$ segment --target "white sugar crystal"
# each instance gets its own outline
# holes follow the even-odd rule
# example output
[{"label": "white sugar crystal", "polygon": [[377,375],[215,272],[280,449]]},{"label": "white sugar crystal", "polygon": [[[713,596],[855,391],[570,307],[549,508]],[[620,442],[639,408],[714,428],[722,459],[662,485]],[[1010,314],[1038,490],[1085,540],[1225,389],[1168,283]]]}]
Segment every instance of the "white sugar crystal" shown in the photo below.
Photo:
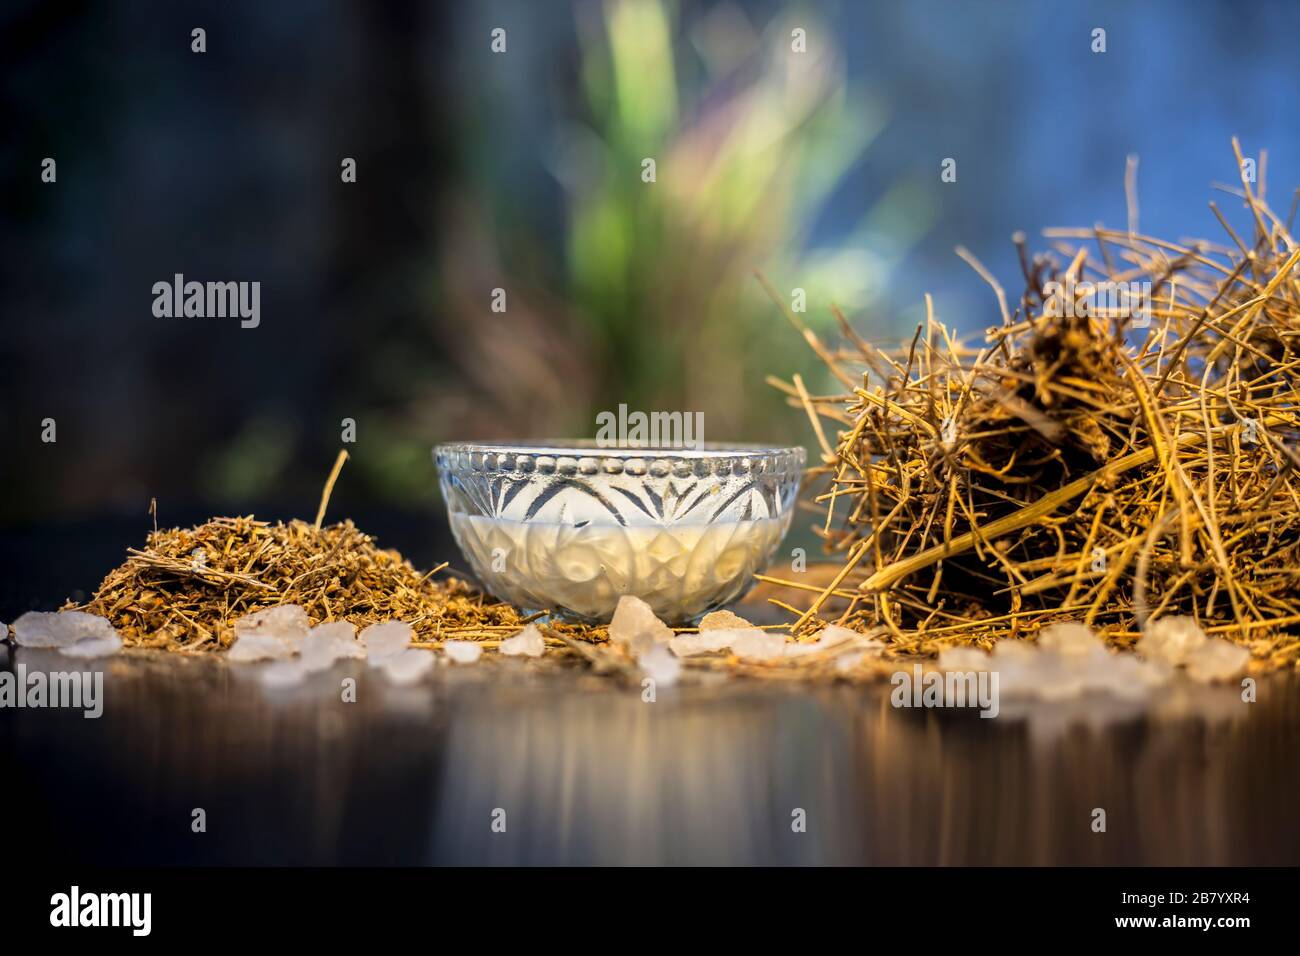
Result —
[{"label": "white sugar crystal", "polygon": [[655,681],[656,685],[660,687],[672,686],[678,681],[683,667],[681,660],[664,644],[655,643],[637,657],[638,664],[645,675]]},{"label": "white sugar crystal", "polygon": [[837,671],[843,673],[848,673],[858,668],[870,655],[867,650],[852,650],[835,657],[834,666]]},{"label": "white sugar crystal", "polygon": [[[1024,676],[1033,682],[1028,690],[1030,695],[1046,701],[1061,701],[1077,697],[1083,694],[1089,686],[1082,669],[1057,657],[1043,660]],[[999,671],[1000,684],[1004,673]]]},{"label": "white sugar crystal", "polygon": [[1088,670],[1087,677],[1088,685],[1092,690],[1106,692],[1118,697],[1134,699],[1143,699],[1152,688],[1168,682],[1172,673],[1167,665],[1143,660],[1131,654],[1118,653],[1106,655],[1102,661],[1095,661]]},{"label": "white sugar crystal", "polygon": [[734,629],[751,629],[753,625],[741,617],[728,610],[721,610],[704,615],[699,624],[699,631]]},{"label": "white sugar crystal", "polygon": [[699,654],[720,652],[729,648],[734,637],[739,632],[735,629],[727,628],[675,635],[670,641],[669,645],[673,653],[680,657],[694,656]]},{"label": "white sugar crystal", "polygon": [[479,660],[483,652],[481,645],[476,642],[455,639],[445,641],[443,649],[445,654],[450,661],[459,664],[472,664]]},{"label": "white sugar crystal", "polygon": [[311,629],[302,643],[301,658],[303,665],[309,673],[329,669],[335,662],[341,659],[365,657],[365,647],[355,639],[356,631],[354,625],[346,621],[340,621],[320,625]]},{"label": "white sugar crystal", "polygon": [[997,671],[1000,691],[1003,698],[1052,702],[1064,702],[1088,695],[1100,694],[1123,700],[1139,700],[1149,695],[1150,690],[1171,680],[1172,669],[1165,663],[1142,659],[1127,653],[1111,653],[1100,638],[1083,624],[1068,623],[1045,627],[1036,642],[1004,640],[995,643],[990,656],[973,647],[950,648],[939,655],[938,666],[945,671]]},{"label": "white sugar crystal", "polygon": [[1173,671],[1169,666],[1159,662],[1146,661],[1130,654],[1116,654],[1111,657],[1118,662],[1123,662],[1123,666],[1130,672],[1133,679],[1149,688],[1159,687],[1167,683],[1172,679]]},{"label": "white sugar crystal", "polygon": [[609,637],[612,642],[625,648],[635,655],[655,642],[669,642],[673,636],[672,630],[658,618],[648,604],[634,595],[625,595],[620,598],[609,626]]},{"label": "white sugar crystal", "polygon": [[1213,639],[1200,644],[1187,655],[1186,662],[1188,674],[1195,680],[1203,682],[1224,681],[1230,680],[1240,675],[1245,668],[1251,656],[1247,649],[1225,640]]},{"label": "white sugar crystal", "polygon": [[[816,644],[822,648],[828,648],[848,641],[863,638],[862,634],[854,630],[839,625],[831,624],[818,633]],[[879,646],[883,646],[877,641],[873,640],[869,643]]]},{"label": "white sugar crystal", "polygon": [[65,656],[79,658],[94,658],[110,656],[118,652],[122,646],[123,642],[117,633],[106,636],[87,639],[73,644],[59,647],[58,651]]},{"label": "white sugar crystal", "polygon": [[509,656],[520,656],[539,657],[543,654],[545,646],[543,637],[537,627],[529,623],[520,633],[501,642],[500,653]]},{"label": "white sugar crystal", "polygon": [[238,637],[227,653],[227,660],[234,662],[248,662],[264,660],[282,660],[294,656],[298,650],[296,642],[283,639],[277,636],[253,633]]},{"label": "white sugar crystal", "polygon": [[308,672],[313,673],[329,669],[338,660],[351,655],[340,648],[333,639],[309,636],[304,641],[300,659],[301,666]]},{"label": "white sugar crystal", "polygon": [[316,639],[330,639],[347,643],[356,643],[356,627],[350,621],[336,621],[321,624],[311,628],[307,636]]},{"label": "white sugar crystal", "polygon": [[786,644],[784,635],[778,632],[769,633],[758,629],[735,631],[730,645],[732,652],[741,659],[750,660],[775,660],[784,656]]},{"label": "white sugar crystal", "polygon": [[13,624],[14,639],[18,645],[29,647],[65,647],[87,640],[103,640],[117,637],[116,631],[107,620],[99,616],[77,611],[59,611],[55,612],[28,612],[19,617]]},{"label": "white sugar crystal", "polygon": [[291,604],[266,609],[238,619],[234,625],[236,640],[227,655],[229,660],[237,662],[255,661],[268,659],[282,660],[297,654],[311,626],[305,610],[300,606]]},{"label": "white sugar crystal", "polygon": [[1180,666],[1186,663],[1190,654],[1207,641],[1208,637],[1193,618],[1186,616],[1174,616],[1157,620],[1148,624],[1136,646],[1137,652],[1149,660],[1161,661],[1172,666]]},{"label": "white sugar crystal", "polygon": [[824,650],[817,642],[788,642],[783,649],[783,656],[787,658],[796,658],[816,654]]},{"label": "white sugar crystal", "polygon": [[385,658],[382,664],[382,670],[386,678],[395,684],[402,685],[414,684],[426,675],[434,668],[436,659],[432,652],[409,648]]},{"label": "white sugar crystal", "polygon": [[279,660],[266,665],[258,671],[258,675],[264,686],[277,688],[295,686],[302,683],[306,678],[309,671],[301,660]]},{"label": "white sugar crystal", "polygon": [[236,637],[241,638],[248,636],[268,636],[296,643],[306,636],[310,628],[309,618],[305,610],[299,605],[289,604],[266,609],[238,619],[234,625]]},{"label": "white sugar crystal", "polygon": [[879,641],[865,638],[861,633],[838,625],[829,625],[819,632],[815,641],[809,642],[787,644],[784,652],[786,657],[797,657],[820,653],[849,642],[857,642],[857,646],[863,649],[880,649],[885,646]]},{"label": "white sugar crystal", "polygon": [[19,645],[30,647],[54,647],[65,655],[80,658],[94,658],[113,655],[122,647],[122,640],[110,623],[102,617],[77,611],[28,612],[14,622],[14,638]]},{"label": "white sugar crystal", "polygon": [[1049,626],[1043,629],[1038,639],[1038,645],[1042,650],[1051,651],[1068,658],[1084,658],[1096,653],[1105,651],[1104,645],[1096,634],[1086,625],[1078,623],[1063,623]]},{"label": "white sugar crystal", "polygon": [[937,666],[944,671],[982,671],[991,669],[991,661],[988,655],[977,648],[971,647],[954,647],[942,651],[938,657]]},{"label": "white sugar crystal", "polygon": [[[1044,674],[1049,668],[1044,667],[1044,659],[1050,656],[1031,648],[1027,656],[1020,657],[1014,653],[1010,656],[1004,655],[994,655],[989,658],[988,671],[998,673],[999,693],[1010,698],[1037,698],[1039,686],[1044,682]],[[1053,662],[1049,670],[1055,671],[1060,661],[1051,655]]]},{"label": "white sugar crystal", "polygon": [[410,625],[402,621],[389,621],[368,626],[361,632],[360,641],[364,645],[366,657],[372,666],[380,664],[388,658],[401,653],[408,648],[414,634]]},{"label": "white sugar crystal", "polygon": [[1147,696],[1151,689],[1168,681],[1171,673],[1166,665],[1140,659],[1128,653],[1111,653],[1090,633],[1064,630],[1075,625],[1061,625],[1062,630],[1050,635],[1045,631],[1036,645],[1006,640],[995,645],[992,659],[999,674],[1000,693],[1009,698],[1027,698],[1048,701],[1064,701],[1090,694],[1102,694],[1126,700],[1138,700]]},{"label": "white sugar crystal", "polygon": [[992,650],[992,656],[1000,662],[1012,661],[1020,662],[1036,658],[1040,652],[1035,646],[1027,642],[1016,639],[1004,639],[996,642]]}]

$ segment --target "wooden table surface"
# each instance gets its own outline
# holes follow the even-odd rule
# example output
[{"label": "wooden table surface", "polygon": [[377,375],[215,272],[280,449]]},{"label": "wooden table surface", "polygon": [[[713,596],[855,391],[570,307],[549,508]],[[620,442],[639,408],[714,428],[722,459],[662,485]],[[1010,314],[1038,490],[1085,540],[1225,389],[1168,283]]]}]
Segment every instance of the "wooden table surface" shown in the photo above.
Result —
[{"label": "wooden table surface", "polygon": [[[983,720],[971,713],[895,710],[883,688],[805,687],[749,682],[669,689],[645,704],[638,689],[572,670],[540,674],[512,660],[441,670],[425,685],[395,688],[360,662],[349,662],[293,690],[269,691],[257,680],[255,666],[145,652],[105,661],[104,716],[94,721],[69,711],[10,711],[0,716],[0,744],[12,817],[8,844],[98,863],[452,863],[1287,864],[1300,859],[1294,801],[1300,785],[1296,756],[1297,688],[1293,678],[1266,681],[1255,704],[1244,704],[1232,689],[1172,695],[1147,712],[1110,711],[1092,703]],[[33,668],[67,669],[53,653],[21,649],[4,656]],[[357,677],[357,702],[341,701],[341,678]],[[1107,833],[1091,832],[1092,810],[1107,812]],[[206,833],[190,827],[196,807],[206,812]],[[793,832],[796,810],[805,811],[806,832]]]}]

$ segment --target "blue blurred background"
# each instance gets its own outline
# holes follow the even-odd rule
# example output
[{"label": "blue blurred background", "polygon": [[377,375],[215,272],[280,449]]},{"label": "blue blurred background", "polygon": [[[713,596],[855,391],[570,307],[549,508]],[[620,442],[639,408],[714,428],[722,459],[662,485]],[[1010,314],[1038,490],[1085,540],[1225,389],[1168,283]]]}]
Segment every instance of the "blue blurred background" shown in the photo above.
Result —
[{"label": "blue blurred background", "polygon": [[[448,438],[591,436],[596,412],[617,407],[704,412],[707,438],[810,442],[806,420],[763,381],[801,371],[814,389],[832,387],[751,275],[760,268],[780,290],[806,289],[810,324],[834,337],[828,302],[841,304],[864,335],[892,344],[910,335],[930,291],[940,319],[976,335],[998,317],[989,289],[952,251],[960,243],[982,258],[1014,296],[1021,280],[1010,235],[1061,225],[1123,224],[1125,156],[1138,154],[1142,230],[1167,237],[1220,236],[1208,200],[1239,218],[1239,203],[1211,186],[1237,180],[1230,136],[1253,158],[1267,150],[1267,195],[1284,216],[1300,174],[1296,52],[1300,6],[1282,2],[680,2],[649,0],[339,3],[6,3],[0,18],[0,205],[1,520],[10,527],[113,511],[139,516],[156,495],[162,510],[246,511],[271,501],[309,518],[347,417],[357,422],[339,513],[433,505],[432,443]],[[180,272],[193,279],[262,282],[262,325],[242,330],[236,320],[154,318],[151,285]],[[39,181],[44,156],[58,160],[56,184]],[[342,158],[357,159],[357,183],[339,181]],[[192,28],[207,30],[207,53],[191,53]],[[57,421],[57,443],[41,442],[43,419]],[[506,289],[507,312],[491,311],[492,289]],[[656,159],[656,183],[641,181],[644,158]],[[957,160],[957,182],[939,178],[946,158]],[[505,29],[506,52],[491,51],[493,29]],[[1105,29],[1105,53],[1093,53],[1093,29]],[[793,30],[804,30],[806,53],[792,51]]]}]

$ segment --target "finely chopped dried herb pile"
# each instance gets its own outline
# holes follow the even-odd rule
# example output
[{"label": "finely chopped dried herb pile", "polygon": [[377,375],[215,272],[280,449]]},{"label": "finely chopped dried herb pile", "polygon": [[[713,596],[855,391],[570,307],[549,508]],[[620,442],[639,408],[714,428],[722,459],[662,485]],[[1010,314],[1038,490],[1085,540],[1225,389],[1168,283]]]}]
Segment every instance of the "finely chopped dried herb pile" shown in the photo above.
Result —
[{"label": "finely chopped dried herb pile", "polygon": [[348,521],[319,528],[307,522],[270,523],[249,517],[216,518],[195,528],[153,531],[142,549],[129,549],[127,561],[107,575],[89,602],[76,608],[108,618],[128,645],[200,652],[221,650],[232,644],[234,620],[256,611],[285,604],[302,605],[314,623],[347,620],[359,626],[400,618],[413,626],[419,641],[438,641],[450,636],[484,640],[510,636],[523,626],[524,616],[511,606],[497,602],[456,579],[433,580],[433,572],[420,574],[395,551],[383,549]]},{"label": "finely chopped dried herb pile", "polygon": [[[949,647],[1034,637],[1047,625],[1083,621],[1114,646],[1129,647],[1158,620],[1189,616],[1205,631],[1250,649],[1256,668],[1295,666],[1300,657],[1300,278],[1300,251],[1290,233],[1295,201],[1285,222],[1264,202],[1264,189],[1243,178],[1238,197],[1251,230],[1237,233],[1211,203],[1227,234],[1221,242],[1170,242],[1139,234],[1131,179],[1129,230],[1054,230],[1055,253],[1030,257],[1018,239],[1026,289],[1013,308],[984,268],[964,254],[995,289],[1002,317],[979,347],[964,346],[930,311],[908,345],[889,351],[866,342],[835,312],[847,345],[830,347],[785,310],[843,387],[841,394],[811,396],[801,380],[774,381],[811,419],[822,451],[818,530],[840,567],[825,587],[780,581],[816,594],[792,626],[797,634],[828,618],[857,628],[884,626],[894,651],[930,653]],[[1102,302],[1101,291],[1144,289],[1143,301]]]},{"label": "finely chopped dried herb pile", "polygon": [[[433,580],[446,564],[421,574],[395,550],[383,549],[349,520],[326,526],[322,524],[332,490],[348,455],[341,451],[326,482],[314,524],[299,520],[271,523],[250,517],[218,517],[194,528],[152,531],[144,549],[128,549],[128,559],[106,577],[89,601],[83,604],[69,602],[63,610],[79,610],[107,618],[127,645],[199,653],[226,650],[235,641],[234,622],[255,612],[286,605],[302,606],[313,625],[345,620],[360,628],[400,620],[414,628],[416,644],[434,645],[449,639],[472,640],[492,648],[534,619],[453,577]],[[605,629],[572,624],[554,624],[547,635],[556,644],[602,638]]]}]

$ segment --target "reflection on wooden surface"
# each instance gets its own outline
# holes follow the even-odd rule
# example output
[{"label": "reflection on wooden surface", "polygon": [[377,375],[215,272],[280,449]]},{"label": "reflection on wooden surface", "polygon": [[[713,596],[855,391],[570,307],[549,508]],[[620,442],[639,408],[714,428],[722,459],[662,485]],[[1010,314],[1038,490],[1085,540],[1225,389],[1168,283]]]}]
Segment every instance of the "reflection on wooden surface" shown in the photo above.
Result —
[{"label": "reflection on wooden surface", "polygon": [[[137,653],[105,661],[105,710],[99,721],[64,711],[0,711],[0,767],[9,786],[10,848],[104,863],[441,863],[1288,864],[1300,859],[1292,796],[1300,790],[1296,748],[1300,695],[1294,676],[1262,681],[1256,704],[1244,704],[1235,688],[1178,688],[1135,710],[1081,702],[1068,709],[1041,706],[983,721],[972,712],[902,711],[891,708],[886,687],[792,687],[740,682],[662,691],[655,703],[642,703],[640,689],[572,671],[539,675],[514,661],[485,661],[468,669],[441,668],[421,687],[395,689],[354,661],[290,691],[266,691],[251,669],[215,660]],[[43,651],[0,653],[4,667],[68,669],[68,663]],[[357,678],[357,702],[341,702],[340,681],[349,674]],[[207,833],[190,830],[194,808],[207,811]],[[1092,832],[1093,808],[1106,809],[1107,833]],[[806,817],[806,832],[793,832],[798,810]]]}]

